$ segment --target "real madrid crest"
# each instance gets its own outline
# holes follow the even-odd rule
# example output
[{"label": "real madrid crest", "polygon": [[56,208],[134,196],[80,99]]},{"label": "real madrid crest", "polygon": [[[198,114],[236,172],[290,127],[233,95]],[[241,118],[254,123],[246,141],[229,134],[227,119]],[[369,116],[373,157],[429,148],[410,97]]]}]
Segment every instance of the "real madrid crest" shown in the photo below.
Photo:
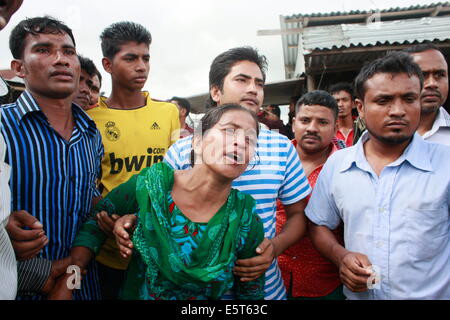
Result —
[{"label": "real madrid crest", "polygon": [[117,141],[120,137],[120,130],[115,126],[115,122],[111,121],[108,121],[105,125],[106,129],[105,130],[105,135],[108,140],[113,141]]}]

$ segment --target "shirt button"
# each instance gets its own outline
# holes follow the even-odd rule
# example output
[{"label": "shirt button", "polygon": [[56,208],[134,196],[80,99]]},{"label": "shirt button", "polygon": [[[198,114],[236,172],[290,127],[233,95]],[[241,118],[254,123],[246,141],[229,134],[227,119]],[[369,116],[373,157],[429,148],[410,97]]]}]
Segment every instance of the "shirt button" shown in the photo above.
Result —
[{"label": "shirt button", "polygon": [[384,213],[385,212],[385,208],[381,207],[380,206],[379,211],[380,213]]},{"label": "shirt button", "polygon": [[376,243],[376,247],[379,248],[383,247],[384,243],[380,241]]}]

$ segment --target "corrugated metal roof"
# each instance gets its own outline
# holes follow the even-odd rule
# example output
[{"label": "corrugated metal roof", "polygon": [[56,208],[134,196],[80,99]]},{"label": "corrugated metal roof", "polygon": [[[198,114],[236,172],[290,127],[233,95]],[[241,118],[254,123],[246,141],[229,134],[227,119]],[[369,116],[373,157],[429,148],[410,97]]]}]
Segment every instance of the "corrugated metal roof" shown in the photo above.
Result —
[{"label": "corrugated metal roof", "polygon": [[429,41],[438,40],[442,41],[450,38],[450,17],[441,17],[429,18],[400,20],[387,22],[382,22],[370,24],[344,24],[328,26],[305,28],[303,34],[303,43],[304,49],[309,51],[330,49],[335,48],[347,48],[353,46],[363,46],[376,45],[381,43],[386,44]]},{"label": "corrugated metal roof", "polygon": [[[304,61],[306,55],[313,51],[321,51],[350,48],[414,43],[426,41],[445,41],[450,38],[450,2],[441,2],[424,6],[419,5],[402,8],[392,8],[379,11],[380,15],[371,17],[371,11],[356,10],[348,12],[334,12],[287,16],[280,16],[280,24],[281,30],[297,29],[304,30],[300,33],[282,34],[282,40],[286,75],[287,79],[297,77],[305,72],[305,64],[310,65]],[[371,23],[367,23],[368,16],[369,18]]]},{"label": "corrugated metal roof", "polygon": [[[361,15],[370,14],[376,10],[371,11],[363,10],[351,10],[353,11],[343,12],[340,11],[336,12],[321,13],[303,14],[296,14],[289,16],[284,16],[284,19],[297,19],[301,18],[330,17],[347,16],[356,15]],[[402,12],[407,11],[427,9],[434,8],[440,6],[450,6],[450,2],[438,2],[433,4],[423,5],[414,5],[407,7],[396,7],[385,9],[379,11],[380,13],[397,12]]]}]

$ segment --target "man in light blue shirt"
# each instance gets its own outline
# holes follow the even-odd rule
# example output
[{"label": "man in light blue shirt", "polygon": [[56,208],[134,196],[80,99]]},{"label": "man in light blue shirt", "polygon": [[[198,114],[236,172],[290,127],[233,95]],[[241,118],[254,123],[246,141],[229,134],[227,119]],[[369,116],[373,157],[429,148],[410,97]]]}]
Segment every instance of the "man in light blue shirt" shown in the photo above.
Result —
[{"label": "man in light blue shirt", "polygon": [[[419,68],[406,53],[394,52],[364,67],[354,81],[358,97],[356,101],[361,117],[366,121],[367,130],[355,146],[337,152],[329,158],[320,175],[306,210],[306,215],[314,224],[311,228],[311,238],[318,250],[339,267],[341,279],[345,286],[344,293],[350,299],[450,299],[450,148],[444,145],[427,142],[416,132],[420,119],[420,95],[423,85],[423,76]],[[341,220],[344,225],[345,248],[337,243],[330,230],[336,228]]]}]

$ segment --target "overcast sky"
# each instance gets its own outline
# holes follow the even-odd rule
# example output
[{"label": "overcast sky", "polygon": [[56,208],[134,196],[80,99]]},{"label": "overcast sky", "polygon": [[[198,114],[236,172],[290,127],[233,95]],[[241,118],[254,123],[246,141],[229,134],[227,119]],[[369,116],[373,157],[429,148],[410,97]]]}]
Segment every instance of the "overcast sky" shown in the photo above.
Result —
[{"label": "overcast sky", "polygon": [[78,52],[94,61],[104,78],[103,89],[108,96],[111,88],[110,77],[102,68],[99,36],[103,29],[114,22],[128,20],[142,24],[151,32],[153,40],[150,50],[151,58],[150,76],[145,87],[156,99],[168,99],[174,95],[181,96],[190,96],[206,92],[208,87],[208,72],[210,64],[215,56],[232,47],[247,45],[254,46],[269,59],[267,82],[285,80],[281,36],[257,36],[257,30],[280,29],[280,15],[304,14],[322,12],[380,9],[429,4],[437,1],[403,0],[392,1],[378,0],[340,0],[336,1],[324,0],[189,0],[53,0],[24,0],[23,5],[0,34],[0,69],[8,69],[12,58],[8,46],[8,39],[11,29],[24,18],[45,15],[50,15],[65,22],[73,29]]}]

